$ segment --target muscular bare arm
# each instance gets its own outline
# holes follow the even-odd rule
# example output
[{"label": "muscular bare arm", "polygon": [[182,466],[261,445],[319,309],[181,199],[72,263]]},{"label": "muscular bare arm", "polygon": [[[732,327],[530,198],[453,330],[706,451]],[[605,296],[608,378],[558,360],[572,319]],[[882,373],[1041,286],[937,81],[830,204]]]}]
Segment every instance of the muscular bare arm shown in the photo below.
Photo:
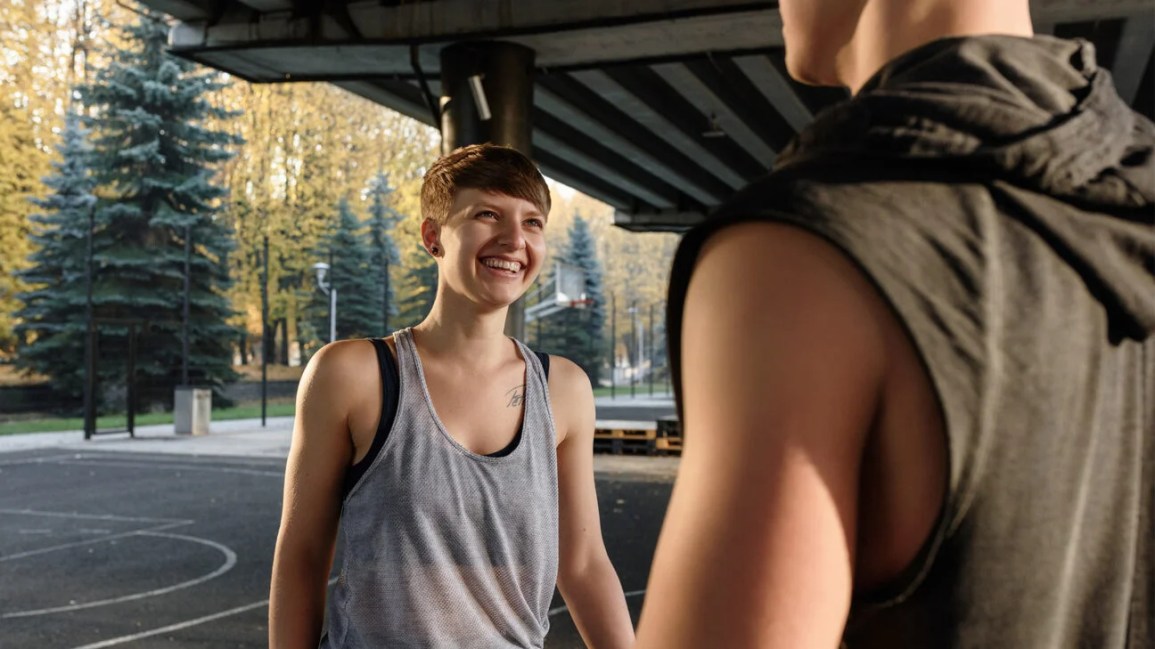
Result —
[{"label": "muscular bare arm", "polygon": [[606,551],[602,537],[594,479],[592,453],[595,411],[591,385],[583,370],[566,359],[553,357],[549,387],[560,433],[565,436],[558,449],[559,506],[560,510],[558,587],[587,646],[594,649],[626,648],[633,645],[634,633],[620,581]]},{"label": "muscular bare arm", "polygon": [[315,648],[319,641],[323,620],[328,576],[332,566],[343,481],[354,452],[348,429],[349,413],[363,390],[357,384],[358,373],[364,371],[364,350],[357,350],[362,341],[347,341],[326,346],[311,360],[299,384],[293,435],[286,467],[282,519],[276,544],[270,593],[269,640],[270,649]]},{"label": "muscular bare arm", "polygon": [[885,366],[882,339],[872,311],[872,288],[853,265],[827,243],[798,229],[768,224],[747,224],[724,229],[704,247],[687,293],[682,343],[686,448],[656,554],[638,635],[638,648],[745,647],[805,649],[838,647],[852,593],[860,457],[879,401]]}]

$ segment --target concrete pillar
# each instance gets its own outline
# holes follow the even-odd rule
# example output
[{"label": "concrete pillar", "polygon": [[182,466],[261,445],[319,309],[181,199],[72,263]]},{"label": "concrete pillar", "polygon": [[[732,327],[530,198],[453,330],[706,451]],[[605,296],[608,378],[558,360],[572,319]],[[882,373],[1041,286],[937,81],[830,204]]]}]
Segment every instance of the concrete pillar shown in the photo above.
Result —
[{"label": "concrete pillar", "polygon": [[[511,147],[531,157],[533,74],[534,51],[521,45],[501,42],[466,42],[449,45],[441,51],[441,81],[442,85],[441,112],[442,153],[446,153],[461,146],[489,142]],[[520,299],[509,307],[505,332],[521,341],[525,338],[524,299]],[[475,98],[478,82],[490,115],[485,119]]]}]

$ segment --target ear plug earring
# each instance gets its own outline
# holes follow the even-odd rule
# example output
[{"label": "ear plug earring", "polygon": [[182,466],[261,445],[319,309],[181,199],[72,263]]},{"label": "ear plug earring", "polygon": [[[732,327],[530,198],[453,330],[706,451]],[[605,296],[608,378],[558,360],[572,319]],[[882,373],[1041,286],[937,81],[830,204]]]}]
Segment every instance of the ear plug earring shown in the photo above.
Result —
[{"label": "ear plug earring", "polygon": [[430,251],[432,255],[436,256],[438,255],[440,251],[438,245],[434,245],[430,247]]}]

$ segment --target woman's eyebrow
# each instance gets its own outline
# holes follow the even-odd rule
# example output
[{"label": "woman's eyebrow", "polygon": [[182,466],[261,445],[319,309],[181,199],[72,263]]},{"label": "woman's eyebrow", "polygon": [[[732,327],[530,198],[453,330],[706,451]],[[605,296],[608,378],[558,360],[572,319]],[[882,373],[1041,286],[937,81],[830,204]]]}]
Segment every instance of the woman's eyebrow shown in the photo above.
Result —
[{"label": "woman's eyebrow", "polygon": [[[474,205],[474,210],[489,210],[504,213],[506,210],[495,204],[484,202],[479,202]],[[535,207],[533,210],[527,212],[525,216],[536,216],[548,221],[548,214],[542,214],[540,210]]]}]

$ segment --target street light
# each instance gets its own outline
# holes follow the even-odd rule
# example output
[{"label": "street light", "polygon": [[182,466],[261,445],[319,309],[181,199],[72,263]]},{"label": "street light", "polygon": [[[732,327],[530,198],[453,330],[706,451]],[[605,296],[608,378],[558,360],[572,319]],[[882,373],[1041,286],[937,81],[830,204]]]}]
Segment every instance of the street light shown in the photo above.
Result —
[{"label": "street light", "polygon": [[634,358],[631,361],[632,371],[630,387],[630,394],[631,398],[635,398],[636,385],[639,379],[638,375],[641,370],[642,360],[643,332],[638,326],[638,319],[639,309],[636,299],[631,302],[631,306],[627,309],[627,313],[631,315],[631,337],[636,345]]},{"label": "street light", "polygon": [[337,289],[325,280],[330,269],[330,264],[322,262],[318,262],[312,266],[316,273],[317,285],[321,292],[330,297],[329,309],[330,331],[330,342],[335,342],[336,338],[336,320],[337,298]]}]

